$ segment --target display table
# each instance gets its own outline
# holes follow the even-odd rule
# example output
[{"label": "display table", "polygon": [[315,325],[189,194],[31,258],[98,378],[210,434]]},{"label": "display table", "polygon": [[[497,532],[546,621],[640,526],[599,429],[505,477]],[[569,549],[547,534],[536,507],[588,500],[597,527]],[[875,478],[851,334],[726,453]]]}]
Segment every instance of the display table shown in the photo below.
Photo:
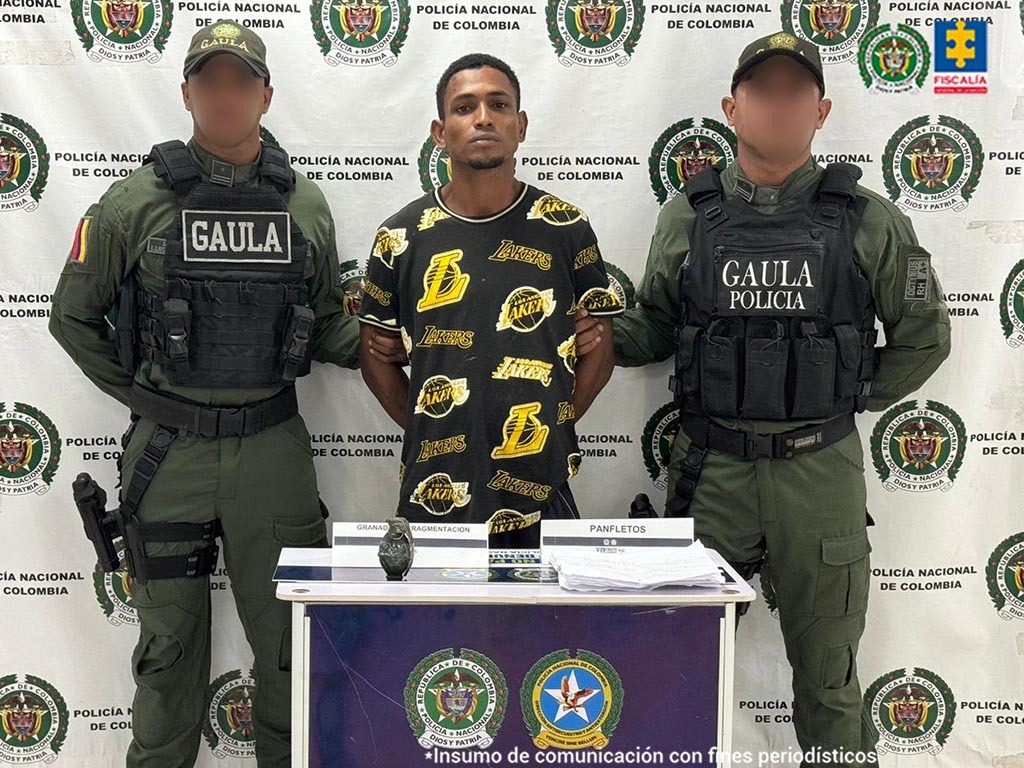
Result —
[{"label": "display table", "polygon": [[[514,765],[561,764],[571,756],[536,753],[596,749],[636,757],[619,764],[685,764],[670,755],[701,753],[704,765],[715,764],[713,750],[730,751],[735,604],[755,599],[753,590],[713,552],[727,582],[720,588],[666,588],[645,592],[569,592],[559,587],[552,572],[530,561],[493,563],[490,569],[413,569],[405,582],[387,582],[381,569],[332,567],[332,550],[285,549],[276,572],[278,598],[293,603],[292,765],[298,768],[423,768],[440,764]],[[644,755],[661,755],[661,762],[643,762]]]}]

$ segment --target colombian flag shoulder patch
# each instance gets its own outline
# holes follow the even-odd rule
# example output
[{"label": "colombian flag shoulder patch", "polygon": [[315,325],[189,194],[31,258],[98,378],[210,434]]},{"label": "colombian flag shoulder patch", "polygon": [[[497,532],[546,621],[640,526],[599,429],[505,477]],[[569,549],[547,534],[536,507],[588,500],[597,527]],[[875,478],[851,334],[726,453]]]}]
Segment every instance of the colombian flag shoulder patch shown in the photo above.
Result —
[{"label": "colombian flag shoulder patch", "polygon": [[89,230],[92,224],[93,217],[90,215],[85,215],[79,221],[74,236],[69,258],[70,263],[84,264],[88,254],[88,246]]}]

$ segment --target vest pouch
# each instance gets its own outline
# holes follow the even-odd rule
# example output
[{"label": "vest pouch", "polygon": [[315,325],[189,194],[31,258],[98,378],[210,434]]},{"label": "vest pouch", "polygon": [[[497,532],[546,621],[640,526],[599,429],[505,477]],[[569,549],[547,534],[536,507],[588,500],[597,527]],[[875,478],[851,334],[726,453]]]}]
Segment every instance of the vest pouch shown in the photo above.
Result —
[{"label": "vest pouch", "polygon": [[163,313],[164,329],[163,349],[164,355],[164,367],[168,368],[168,372],[185,372],[190,368],[189,357],[189,347],[191,332],[192,315],[189,304],[186,300],[176,298],[165,300]]},{"label": "vest pouch", "polygon": [[714,416],[727,417],[739,417],[739,400],[740,376],[739,367],[742,321],[730,321],[716,320],[710,326],[701,345],[700,372],[702,406],[707,414]]},{"label": "vest pouch", "polygon": [[833,328],[837,350],[837,361],[835,381],[835,395],[841,399],[848,398],[858,394],[862,339],[861,333],[852,325],[840,325]]},{"label": "vest pouch", "polygon": [[702,328],[695,326],[686,326],[679,331],[675,359],[675,376],[673,389],[677,399],[693,397],[700,392],[700,369],[698,351]]},{"label": "vest pouch", "polygon": [[301,374],[309,356],[309,343],[311,336],[315,317],[312,308],[300,305],[292,305],[288,317],[288,321],[282,341],[282,377],[285,382],[294,382],[296,376]]},{"label": "vest pouch", "polygon": [[794,340],[794,349],[793,360],[795,368],[794,396],[791,415],[794,418],[818,419],[830,417],[834,402],[836,359],[836,342],[831,338],[809,336]]},{"label": "vest pouch", "polygon": [[786,387],[790,342],[784,335],[784,327],[780,321],[754,318],[748,324],[748,336],[745,340],[744,369],[744,384],[742,417],[753,419],[784,420],[787,416]]}]

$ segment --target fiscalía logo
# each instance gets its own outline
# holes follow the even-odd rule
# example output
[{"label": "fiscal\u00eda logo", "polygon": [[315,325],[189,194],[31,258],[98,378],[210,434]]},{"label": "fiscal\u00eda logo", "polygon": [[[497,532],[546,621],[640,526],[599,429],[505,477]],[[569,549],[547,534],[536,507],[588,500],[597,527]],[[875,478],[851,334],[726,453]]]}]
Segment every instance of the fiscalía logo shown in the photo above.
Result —
[{"label": "fiscal\u00eda logo", "polygon": [[15,210],[33,211],[38,207],[39,200],[48,180],[50,156],[44,141],[31,125],[16,116],[6,113],[0,113],[0,212]]},{"label": "fiscal\u00eda logo", "polygon": [[353,316],[357,315],[361,307],[366,275],[366,266],[357,260],[353,259],[341,262],[339,266],[339,280],[344,299],[344,303],[346,314]]},{"label": "fiscal\u00eda logo", "polygon": [[56,426],[43,412],[27,404],[15,402],[11,409],[0,401],[0,494],[21,495],[32,493],[42,494],[48,491],[58,467],[61,453],[61,441]]},{"label": "fiscal\u00eda logo", "polygon": [[864,698],[872,727],[878,735],[877,750],[878,754],[939,754],[953,727],[956,710],[955,698],[947,684],[935,673],[923,668],[895,670],[877,679],[866,690]]},{"label": "fiscal\u00eda logo", "polygon": [[935,94],[984,94],[988,92],[987,81],[987,40],[988,24],[986,20],[936,19],[934,25],[936,59],[935,63],[934,90]]},{"label": "fiscal\u00eda logo", "polygon": [[310,7],[313,32],[327,65],[371,66],[381,64],[387,68],[395,63],[408,34],[411,13],[408,0],[313,0]]},{"label": "fiscal\u00eda logo", "polygon": [[930,63],[930,50],[924,37],[912,27],[903,24],[895,25],[883,24],[870,29],[861,41],[858,51],[858,64],[863,82],[872,93],[919,93],[927,80]]},{"label": "fiscal\u00eda logo", "polygon": [[1000,298],[1000,319],[1003,332],[1006,342],[1010,347],[1016,349],[1024,345],[1024,259],[1014,265],[1004,282]]},{"label": "fiscal\u00eda logo", "polygon": [[619,722],[624,699],[624,690],[618,673],[606,659],[585,649],[579,649],[574,657],[568,650],[561,650],[547,655],[534,664],[525,676],[520,693],[523,718],[534,744],[542,750],[551,747],[562,749],[606,748]]},{"label": "fiscal\u00eda logo", "polygon": [[682,192],[686,180],[698,173],[711,167],[721,170],[736,159],[737,141],[734,133],[725,124],[710,118],[687,118],[673,124],[663,131],[654,144],[649,157],[649,173],[651,185],[658,202],[662,203]]},{"label": "fiscal\u00eda logo", "polygon": [[119,541],[116,546],[118,554],[122,557],[122,566],[110,573],[105,572],[97,566],[93,575],[94,590],[98,601],[109,623],[114,626],[126,625],[137,626],[140,622],[132,600],[132,590],[134,582],[123,559],[124,545],[123,541]]},{"label": "fiscal\u00eda logo", "polygon": [[[421,146],[418,161],[418,168],[421,187],[424,192],[428,192],[446,185],[451,181],[452,175],[451,159],[447,151],[437,146],[432,137],[428,136]],[[421,226],[420,230],[426,228]]]},{"label": "fiscal\u00eda logo", "polygon": [[463,252],[461,248],[432,255],[422,278],[424,293],[417,303],[416,310],[422,312],[461,302],[472,277],[463,271],[458,262],[463,258]]},{"label": "fiscal\u00eda logo", "polygon": [[63,697],[55,687],[41,678],[30,675],[11,674],[0,677],[0,725],[3,731],[3,737],[0,741],[0,762],[15,764],[27,764],[39,762],[47,764],[55,761],[66,738],[69,719],[68,707]]},{"label": "fiscal\u00eda logo", "polygon": [[620,67],[628,64],[640,37],[646,9],[640,0],[548,0],[546,11],[548,34],[560,63],[568,67],[574,64],[589,66],[602,66],[614,63]]},{"label": "fiscal\u00eda logo", "polygon": [[471,499],[468,482],[454,482],[448,473],[438,472],[430,475],[418,483],[410,497],[410,502],[421,505],[429,514],[436,516],[443,516],[449,514],[454,508],[461,508],[467,505]]},{"label": "fiscal\u00eda logo", "polygon": [[953,409],[939,402],[928,400],[922,409],[917,400],[909,400],[891,407],[878,421],[871,434],[871,450],[874,466],[884,488],[889,491],[903,490],[917,492],[937,490],[949,491],[961,467],[966,447],[966,428],[963,421]]},{"label": "fiscal\u00eda logo", "polygon": [[680,427],[680,410],[672,403],[665,403],[646,422],[642,439],[642,453],[646,468],[656,488],[663,490],[668,487],[668,468],[671,457],[673,445]]},{"label": "fiscal\u00eda logo", "polygon": [[815,44],[819,49],[823,65],[849,61],[856,57],[860,41],[868,31],[877,25],[880,5],[876,0],[782,0],[781,16],[784,29]]},{"label": "fiscal\u00eda logo", "polygon": [[434,375],[425,380],[419,392],[414,410],[414,414],[423,414],[436,419],[445,417],[456,407],[466,403],[470,394],[466,378],[451,379],[443,375]]},{"label": "fiscal\u00eda logo", "polygon": [[995,549],[989,557],[986,568],[986,577],[990,596],[1000,617],[1008,621],[1014,619],[1024,619],[1024,532],[1020,532],[1002,541]]},{"label": "fiscal\u00eda logo", "polygon": [[582,209],[550,194],[545,194],[535,201],[526,216],[526,220],[542,220],[549,224],[557,226],[564,226],[573,224],[580,220],[588,221],[588,216]]},{"label": "fiscal\u00eda logo", "polygon": [[542,453],[551,427],[542,423],[537,415],[542,409],[541,403],[536,401],[511,406],[507,417],[502,427],[502,444],[492,449],[491,458],[497,460],[515,458]]},{"label": "fiscal\u00eda logo", "polygon": [[255,745],[253,712],[256,689],[256,681],[249,670],[236,669],[219,676],[209,686],[207,716],[203,724],[203,731],[206,741],[216,758],[255,758]]},{"label": "fiscal\u00eda logo", "polygon": [[462,649],[457,653],[451,648],[435,652],[422,660],[409,675],[404,690],[404,701],[409,723],[420,746],[425,748],[465,749],[475,747],[483,749],[491,745],[505,718],[508,704],[508,688],[504,677],[497,665],[485,655],[470,649]]},{"label": "fiscal\u00eda logo", "polygon": [[935,212],[948,210],[959,211],[965,209],[980,180],[984,160],[982,145],[973,130],[960,120],[943,114],[933,118],[927,114],[906,122],[889,138],[883,157],[883,177],[890,199],[903,211]]},{"label": "fiscal\u00eda logo", "polygon": [[140,62],[154,63],[160,59],[171,30],[174,4],[169,0],[73,0],[70,4],[75,30],[90,60],[97,62],[108,61],[121,63]]},{"label": "fiscal\u00eda logo", "polygon": [[539,290],[530,286],[522,286],[511,291],[501,305],[495,328],[498,332],[510,328],[517,332],[526,333],[533,331],[548,317],[552,315],[557,304],[552,289]]}]

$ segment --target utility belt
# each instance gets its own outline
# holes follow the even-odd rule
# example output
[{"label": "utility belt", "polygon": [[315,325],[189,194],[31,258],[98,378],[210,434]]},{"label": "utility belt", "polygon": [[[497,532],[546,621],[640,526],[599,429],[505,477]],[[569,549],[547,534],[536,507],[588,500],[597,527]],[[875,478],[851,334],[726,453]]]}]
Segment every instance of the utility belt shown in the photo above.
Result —
[{"label": "utility belt", "polygon": [[855,415],[850,413],[822,423],[777,434],[759,435],[745,431],[726,428],[698,414],[684,413],[681,417],[681,429],[689,438],[691,443],[684,459],[674,492],[667,505],[666,517],[687,517],[698,484],[707,453],[711,450],[732,455],[745,460],[762,458],[786,460],[827,447],[846,437],[855,429]]},{"label": "utility belt", "polygon": [[[198,523],[141,523],[136,513],[143,497],[171,446],[182,430],[206,437],[222,437],[251,435],[287,420],[298,413],[297,399],[292,386],[267,400],[239,407],[214,407],[189,402],[136,385],[131,392],[132,425],[122,438],[122,448],[126,449],[139,418],[144,417],[158,423],[134,466],[132,475],[123,492],[121,506],[106,512],[107,494],[88,473],[81,473],[73,483],[74,496],[87,536],[93,544],[103,571],[112,572],[121,566],[121,556],[117,549],[117,539],[123,540],[124,560],[133,579],[140,584],[152,579],[209,576],[216,568],[220,552],[216,539],[222,532],[219,519]],[[186,555],[150,556],[145,551],[146,543],[198,542],[198,546]]]}]

